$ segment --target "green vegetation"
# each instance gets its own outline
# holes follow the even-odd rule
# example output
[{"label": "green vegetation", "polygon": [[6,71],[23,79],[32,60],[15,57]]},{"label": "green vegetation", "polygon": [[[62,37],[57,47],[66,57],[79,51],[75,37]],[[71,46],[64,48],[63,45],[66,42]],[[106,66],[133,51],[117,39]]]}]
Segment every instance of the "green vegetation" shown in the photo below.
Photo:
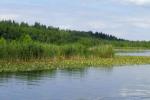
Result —
[{"label": "green vegetation", "polygon": [[36,22],[33,26],[23,22],[19,23],[18,23],[14,21],[9,21],[9,20],[7,21],[0,21],[0,37],[4,38],[7,41],[13,41],[13,40],[17,41],[22,40],[22,36],[23,37],[26,35],[30,36],[33,41],[45,43],[50,44],[61,45],[68,44],[72,44],[76,43],[81,44],[85,46],[89,46],[104,45],[111,45],[116,48],[142,48],[147,49],[145,48],[150,48],[150,41],[130,41],[122,39],[117,38],[117,37],[100,32],[96,32],[88,31],[89,32],[82,31],[68,30],[64,30],[50,26],[46,26]]},{"label": "green vegetation", "polygon": [[91,57],[91,56],[107,58],[109,57],[113,57],[114,56],[114,52],[112,46],[106,45],[104,46],[88,47],[85,46],[80,44],[72,44],[58,45],[43,43],[31,41],[33,40],[27,35],[25,35],[25,37],[21,40],[23,41],[7,41],[3,38],[0,39],[0,59],[11,60],[22,60],[27,61],[31,59],[53,58],[57,57],[61,57],[68,58],[74,56]]},{"label": "green vegetation", "polygon": [[131,64],[129,65],[142,64],[150,64],[150,57],[132,57],[126,56],[122,57],[120,56],[116,56],[118,57],[110,58],[105,58],[93,57],[89,58],[75,57],[67,59],[65,58],[64,60],[63,58],[47,59],[36,60],[34,59],[27,62],[21,61],[12,62],[4,61],[1,60],[0,63],[0,72],[10,72],[27,71],[38,71],[43,70],[60,69],[65,69],[70,68],[68,69],[78,68],[89,67],[93,66],[102,67],[112,67],[118,65],[126,65]]},{"label": "green vegetation", "polygon": [[120,40],[122,39],[117,39],[116,37],[102,33],[101,31],[100,33],[96,32],[94,33],[90,31],[88,32],[80,31],[62,30],[58,28],[53,28],[55,27],[42,25],[41,24],[36,22],[34,25],[29,25],[26,23],[20,23],[20,24],[13,21],[0,21],[0,37],[2,37],[6,39],[7,40],[17,40],[21,39],[21,37],[25,35],[29,35],[32,39],[33,41],[37,41],[46,43],[50,43],[59,45],[64,44],[78,43],[90,46],[93,45],[99,44],[103,39],[106,40]]},{"label": "green vegetation", "polygon": [[29,24],[23,22],[21,23],[17,23],[14,21],[0,21],[0,72],[19,71],[20,71],[43,70],[57,68],[68,68],[76,66],[76,67],[85,66],[101,66],[131,64],[145,64],[150,63],[150,57],[122,57],[116,56],[115,58],[114,54],[115,50],[112,48],[127,49],[133,50],[134,48],[143,49],[149,49],[150,47],[150,42],[142,41],[130,41],[122,39],[117,38],[117,37],[100,32],[91,32],[68,30],[64,30],[50,26],[41,25],[41,24],[36,22],[34,25],[27,25]]},{"label": "green vegetation", "polygon": [[66,30],[61,30],[58,28],[51,27],[47,27],[38,23],[36,23],[33,25],[29,25],[25,23],[20,23],[20,24],[13,21],[1,21],[0,24],[0,59],[11,60],[22,60],[26,61],[32,59],[36,59],[62,57],[66,58],[74,56],[90,57],[91,56],[107,58],[109,57],[113,57],[114,53],[114,52],[111,45],[104,44],[102,43],[102,39],[111,40],[120,40],[115,37],[110,35],[108,35],[101,33],[96,32],[96,33]]}]

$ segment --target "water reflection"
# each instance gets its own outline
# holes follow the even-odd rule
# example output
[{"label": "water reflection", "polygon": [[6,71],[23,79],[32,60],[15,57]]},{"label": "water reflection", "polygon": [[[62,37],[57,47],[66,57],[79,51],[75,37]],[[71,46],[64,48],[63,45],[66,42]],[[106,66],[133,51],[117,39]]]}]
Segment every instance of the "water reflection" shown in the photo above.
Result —
[{"label": "water reflection", "polygon": [[[81,67],[82,68],[79,68],[75,69],[77,68],[72,69],[70,68],[61,70],[57,70],[41,71],[25,72],[9,73],[0,73],[0,83],[4,83],[8,82],[12,79],[20,80],[22,81],[29,82],[29,86],[30,85],[33,85],[31,84],[30,83],[38,83],[38,81],[46,79],[53,79],[59,76],[67,77],[76,78],[80,78],[84,77],[89,73],[87,72],[91,69],[93,69],[93,67],[89,68]],[[103,67],[99,68],[96,69],[103,71],[108,73],[107,74],[110,72],[111,73],[113,69],[113,67]]]},{"label": "water reflection", "polygon": [[59,72],[61,75],[62,76],[67,77],[68,76],[72,78],[80,78],[84,77],[87,73],[87,68],[78,68],[76,69],[67,69],[59,70]]},{"label": "water reflection", "polygon": [[48,71],[39,71],[29,72],[25,72],[11,73],[0,73],[0,80],[1,84],[3,82],[5,82],[11,79],[15,79],[28,81],[32,81],[41,80],[43,76],[44,78],[46,76],[53,77],[55,75],[56,71],[55,70],[52,70]]},{"label": "water reflection", "polygon": [[110,67],[93,67],[73,69],[69,68],[70,69],[43,71],[28,72],[14,73],[1,73],[0,76],[0,99],[5,100],[35,100],[33,99],[40,100],[146,100],[150,99],[150,81],[148,76],[150,75],[150,65],[138,65],[140,66],[135,65],[135,66]]},{"label": "water reflection", "polygon": [[85,76],[84,75],[86,74],[87,69],[83,68],[78,69],[80,68],[76,69],[72,69],[56,70],[42,71],[26,72],[10,73],[0,73],[0,86],[2,83],[6,83],[10,82],[15,79],[16,80],[19,82],[19,81],[24,82],[25,82],[29,85],[35,85],[39,83],[41,81],[47,79],[52,79],[50,80],[54,79],[59,76],[60,73],[62,77],[63,76],[76,77],[80,78]]}]

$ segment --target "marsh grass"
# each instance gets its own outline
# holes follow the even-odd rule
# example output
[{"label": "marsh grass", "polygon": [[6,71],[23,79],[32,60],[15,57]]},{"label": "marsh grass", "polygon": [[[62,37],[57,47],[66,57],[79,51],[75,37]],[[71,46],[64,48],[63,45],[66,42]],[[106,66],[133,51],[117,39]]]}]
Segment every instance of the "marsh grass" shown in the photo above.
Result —
[{"label": "marsh grass", "polygon": [[81,57],[64,58],[42,59],[39,60],[31,59],[28,61],[12,61],[12,62],[4,60],[0,60],[0,72],[8,72],[31,71],[49,70],[56,69],[71,69],[82,68],[94,66],[95,67],[112,67],[118,65],[116,66],[124,65],[128,65],[145,64],[150,64],[150,57],[137,57],[125,56],[123,57],[119,56],[115,56],[117,57],[110,58],[92,57],[89,58]]},{"label": "marsh grass", "polygon": [[97,46],[92,48],[90,48],[90,50],[93,55],[97,55],[99,57],[105,58],[109,58],[114,57],[114,51],[112,46],[110,45],[105,45],[101,46]]},{"label": "marsh grass", "polygon": [[113,47],[109,45],[104,45],[93,47],[89,47],[79,44],[70,44],[58,45],[43,43],[35,41],[31,41],[33,40],[28,36],[26,36],[20,41],[7,41],[3,38],[0,39],[0,59],[9,60],[22,60],[27,61],[31,59],[43,59],[59,57],[65,58],[69,58],[74,56],[89,57],[93,56],[98,57],[106,58],[111,57],[113,57],[114,54]]}]

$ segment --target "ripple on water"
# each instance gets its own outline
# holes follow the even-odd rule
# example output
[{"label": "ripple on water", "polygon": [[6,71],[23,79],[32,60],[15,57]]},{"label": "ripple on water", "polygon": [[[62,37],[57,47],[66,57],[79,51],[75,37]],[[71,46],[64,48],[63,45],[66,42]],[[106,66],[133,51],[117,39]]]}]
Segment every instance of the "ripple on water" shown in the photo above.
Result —
[{"label": "ripple on water", "polygon": [[148,85],[144,84],[141,84],[137,85],[133,85],[127,86],[124,88],[120,89],[120,93],[121,97],[129,98],[129,100],[150,100],[150,85],[146,84]]}]

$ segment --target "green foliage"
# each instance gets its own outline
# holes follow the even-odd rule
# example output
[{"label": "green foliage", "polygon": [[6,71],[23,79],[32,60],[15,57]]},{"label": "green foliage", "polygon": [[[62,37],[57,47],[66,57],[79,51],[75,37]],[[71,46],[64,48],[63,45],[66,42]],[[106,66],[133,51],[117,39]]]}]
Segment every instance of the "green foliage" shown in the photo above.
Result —
[{"label": "green foliage", "polygon": [[140,41],[142,42],[136,41],[128,41],[120,39],[117,38],[111,35],[108,35],[101,32],[94,32],[96,33],[89,31],[90,32],[81,31],[61,30],[61,29],[50,26],[46,26],[36,22],[34,25],[27,25],[29,24],[23,22],[19,24],[14,21],[0,21],[0,59],[12,59],[10,60],[16,59],[20,59],[25,60],[46,58],[65,57],[65,58],[69,57],[78,56],[87,57],[96,56],[104,58],[113,57],[114,55],[113,47],[120,47],[124,48],[131,47],[141,47],[150,48],[150,42]]},{"label": "green foliage", "polygon": [[[109,46],[104,46],[92,49],[90,49],[90,48],[80,44],[76,44],[60,45],[49,44],[45,43],[35,42],[29,42],[31,41],[28,36],[28,38],[27,39],[26,37],[24,42],[17,41],[13,41],[9,42],[6,43],[5,39],[2,38],[0,44],[0,58],[3,59],[10,60],[14,60],[18,59],[26,61],[31,59],[35,59],[48,58],[61,57],[65,58],[77,56],[88,57],[94,56],[103,57],[113,57],[113,51],[111,47]],[[28,41],[29,39],[30,41]]]},{"label": "green foliage", "polygon": [[110,45],[102,45],[104,46],[99,46],[91,48],[90,49],[90,50],[92,54],[93,55],[97,55],[99,57],[107,58],[115,56],[114,55],[113,47]]},{"label": "green foliage", "polygon": [[1,39],[0,37],[0,45],[5,45],[6,44],[6,40],[2,37]]},{"label": "green foliage", "polygon": [[6,46],[5,48],[6,44],[6,40],[4,38],[0,38],[0,57],[2,58],[6,57],[4,56],[7,55],[5,51],[6,51]]},{"label": "green foliage", "polygon": [[[95,45],[95,42],[102,39],[111,40],[120,40],[116,38],[116,37],[102,33],[103,32],[98,33],[98,32],[95,33],[90,31],[90,32],[79,31],[63,30],[58,29],[60,28],[56,28],[49,26],[41,25],[41,24],[36,22],[34,25],[28,25],[27,23],[21,22],[20,24],[13,21],[0,21],[0,37],[2,37],[8,40],[18,40],[23,37],[27,36],[28,38],[29,36],[31,37],[33,41],[37,41],[47,43],[59,44],[64,44],[80,42],[80,41],[85,44],[89,45],[87,40],[91,41],[92,41],[90,45]],[[87,44],[86,42],[87,41]]]},{"label": "green foliage", "polygon": [[29,37],[31,36],[27,34],[23,36],[22,36],[20,40],[25,44],[27,44],[33,42],[31,37]]}]

